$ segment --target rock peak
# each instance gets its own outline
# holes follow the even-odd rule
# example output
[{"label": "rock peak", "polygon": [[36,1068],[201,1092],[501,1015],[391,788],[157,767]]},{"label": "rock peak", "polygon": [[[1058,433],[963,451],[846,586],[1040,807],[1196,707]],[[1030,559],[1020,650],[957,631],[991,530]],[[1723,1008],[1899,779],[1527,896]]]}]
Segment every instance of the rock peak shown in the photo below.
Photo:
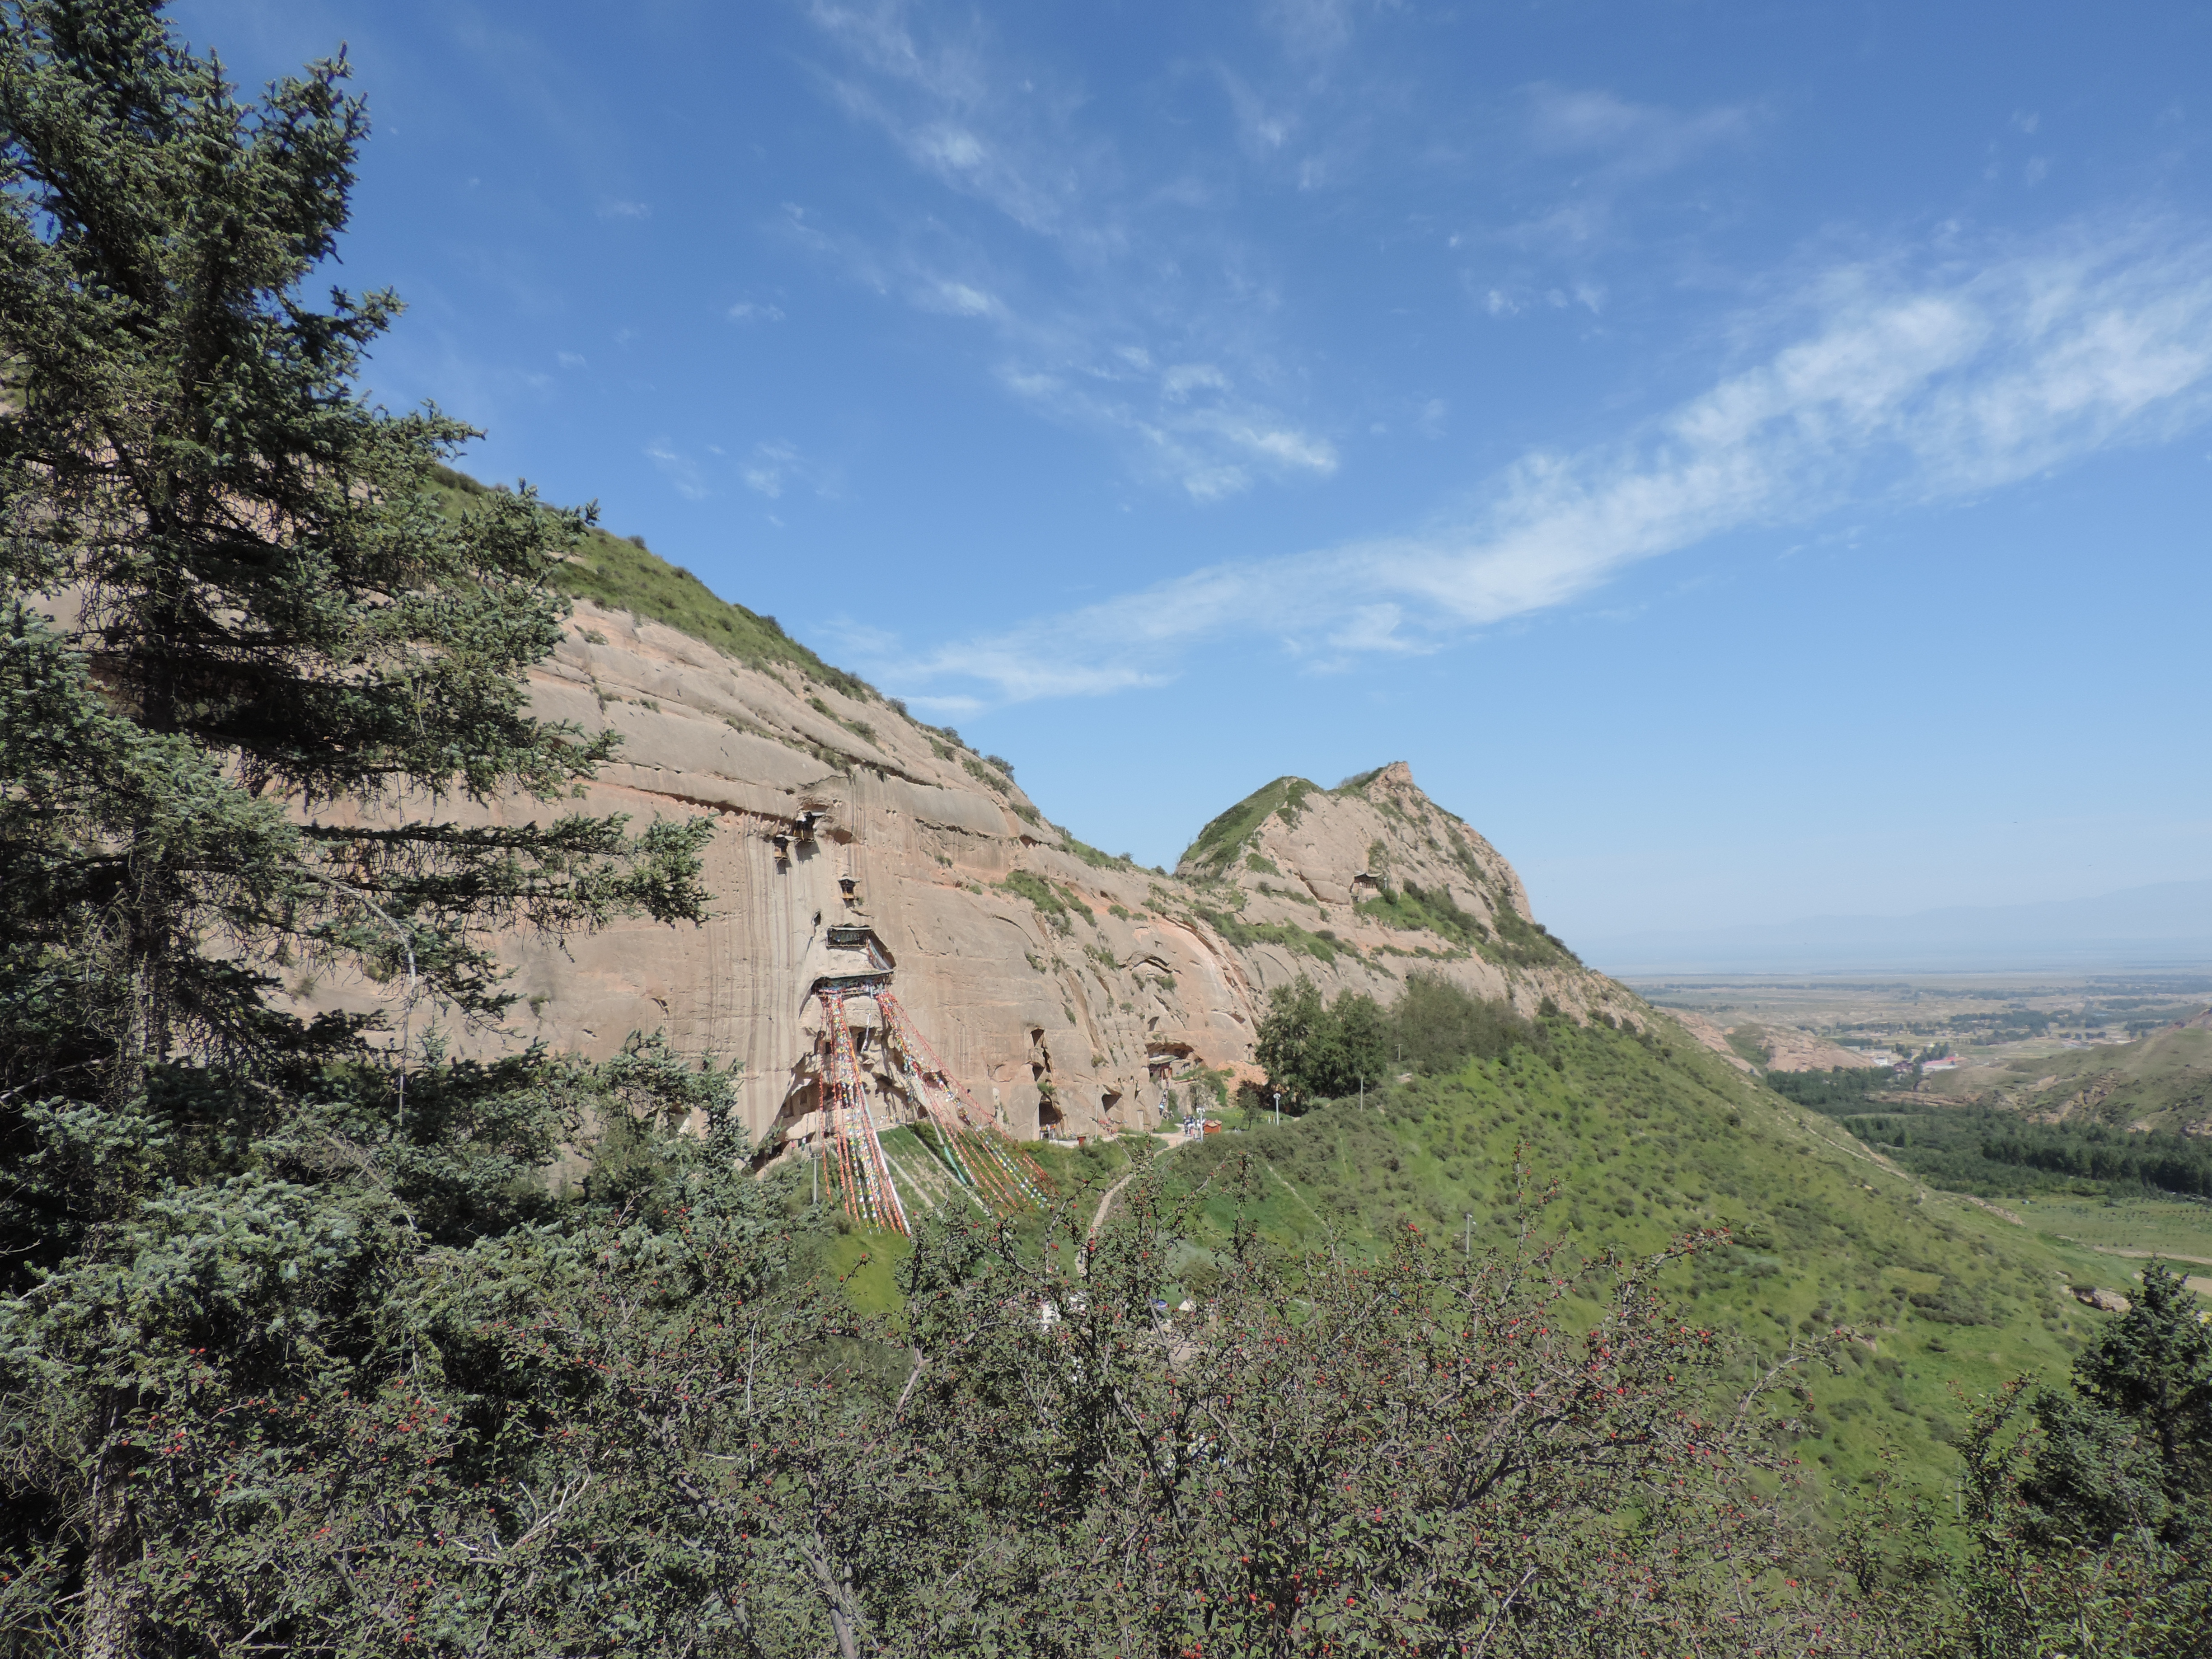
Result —
[{"label": "rock peak", "polygon": [[[604,1056],[631,1030],[662,1030],[680,1052],[734,1063],[739,1115],[758,1142],[808,1134],[819,1124],[830,1010],[813,988],[860,972],[894,975],[896,1001],[969,1094],[971,1109],[1020,1136],[1158,1129],[1168,1090],[1181,1105],[1231,1075],[1252,1076],[1255,1032],[1274,989],[1310,979],[1326,997],[1356,990],[1389,1001],[1410,973],[1431,974],[1520,1008],[1593,1006],[1607,991],[1530,917],[1522,885],[1497,848],[1421,792],[1403,760],[1326,787],[1297,776],[1276,777],[1206,825],[1172,877],[1090,847],[1047,820],[1005,766],[854,683],[839,685],[799,659],[747,662],[677,629],[582,599],[561,648],[531,672],[532,712],[624,738],[588,796],[595,809],[714,817],[719,830],[703,855],[717,914],[695,931],[624,922],[559,945],[520,933],[501,945],[520,1001],[512,1036]],[[846,1011],[864,1045],[873,1028],[864,996]],[[894,1087],[883,1109],[902,1121]]]}]

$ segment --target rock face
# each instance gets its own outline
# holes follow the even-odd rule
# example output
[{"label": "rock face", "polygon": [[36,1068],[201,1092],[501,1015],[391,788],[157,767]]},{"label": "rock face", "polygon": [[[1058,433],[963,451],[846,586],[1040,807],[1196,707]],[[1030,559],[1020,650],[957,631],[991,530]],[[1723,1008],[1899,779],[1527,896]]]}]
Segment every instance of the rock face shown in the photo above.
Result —
[{"label": "rock face", "polygon": [[538,713],[622,733],[623,746],[582,804],[590,811],[713,817],[719,830],[705,854],[714,917],[694,929],[627,924],[558,945],[518,937],[507,950],[521,1002],[487,1045],[523,1038],[604,1057],[635,1031],[662,1030],[681,1051],[742,1064],[743,1114],[757,1138],[787,1128],[813,1108],[821,1009],[810,988],[861,960],[832,942],[866,929],[894,963],[891,988],[952,1074],[1015,1135],[1097,1133],[1158,1126],[1163,1088],[1199,1068],[1246,1075],[1268,990],[1307,975],[1328,994],[1355,988],[1389,1000],[1407,973],[1426,969],[1533,1013],[1547,997],[1567,1009],[1641,1006],[1624,989],[1589,973],[1534,923],[1522,884],[1494,848],[1423,794],[1401,763],[1330,789],[1281,779],[1209,825],[1172,878],[1097,853],[1048,823],[1004,769],[889,703],[843,695],[787,665],[748,667],[675,629],[584,603],[532,684]]},{"label": "rock face", "polygon": [[2103,1311],[2119,1313],[2128,1312],[2132,1307],[2131,1300],[2117,1291],[2096,1287],[2076,1285],[2072,1288],[2075,1298],[2085,1304]]}]

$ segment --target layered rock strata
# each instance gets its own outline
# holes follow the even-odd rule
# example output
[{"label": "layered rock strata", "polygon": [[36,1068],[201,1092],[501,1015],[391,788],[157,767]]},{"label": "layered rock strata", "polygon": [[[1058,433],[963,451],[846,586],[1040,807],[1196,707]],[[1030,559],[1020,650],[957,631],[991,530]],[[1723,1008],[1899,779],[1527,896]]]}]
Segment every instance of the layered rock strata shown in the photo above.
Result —
[{"label": "layered rock strata", "polygon": [[[507,948],[520,1000],[496,1042],[531,1039],[601,1057],[636,1031],[663,1031],[681,1051],[741,1065],[743,1115],[756,1137],[787,1131],[812,1108],[819,1062],[817,981],[850,970],[856,955],[833,945],[831,929],[865,929],[892,962],[893,990],[951,1072],[1011,1133],[1073,1135],[1159,1127],[1164,1088],[1188,1091],[1198,1071],[1249,1076],[1255,1025],[1272,988],[1308,976],[1328,995],[1352,988],[1389,1000],[1408,972],[1426,969],[1533,1012],[1547,999],[1572,1010],[1636,1000],[1585,969],[1534,924],[1522,885],[1501,855],[1463,822],[1428,800],[1401,763],[1329,790],[1282,779],[1210,825],[1173,877],[1097,853],[1048,821],[1006,769],[885,702],[847,696],[789,665],[747,666],[672,629],[585,602],[532,684],[538,714],[622,734],[623,747],[581,803],[589,811],[712,817],[718,830],[705,855],[714,911],[696,928],[623,924],[562,944],[518,937]],[[883,1066],[865,1001],[854,1001],[864,1062]]]}]

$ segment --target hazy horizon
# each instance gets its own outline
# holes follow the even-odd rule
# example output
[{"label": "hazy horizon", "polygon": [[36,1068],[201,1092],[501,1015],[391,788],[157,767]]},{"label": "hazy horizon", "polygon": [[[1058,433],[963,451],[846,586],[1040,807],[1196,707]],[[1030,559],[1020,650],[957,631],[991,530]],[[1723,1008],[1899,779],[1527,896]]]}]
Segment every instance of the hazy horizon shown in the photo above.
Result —
[{"label": "hazy horizon", "polygon": [[1812,975],[2133,972],[2155,975],[2212,969],[2212,881],[2150,884],[2087,897],[2010,906],[1945,907],[1901,915],[1822,915],[1731,928],[1603,934],[1568,941],[1590,965],[1618,976],[1640,979],[1676,974]]}]

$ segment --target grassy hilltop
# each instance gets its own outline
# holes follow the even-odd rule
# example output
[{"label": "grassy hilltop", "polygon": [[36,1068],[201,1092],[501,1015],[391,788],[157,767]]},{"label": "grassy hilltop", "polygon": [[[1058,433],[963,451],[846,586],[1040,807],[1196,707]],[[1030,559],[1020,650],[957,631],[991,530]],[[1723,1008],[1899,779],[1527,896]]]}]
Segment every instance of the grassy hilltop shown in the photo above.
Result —
[{"label": "grassy hilltop", "polygon": [[[555,574],[560,591],[614,610],[628,611],[683,631],[750,666],[787,665],[848,696],[871,699],[876,694],[864,681],[822,660],[813,651],[788,636],[775,618],[719,598],[687,568],[669,563],[647,550],[641,539],[623,538],[592,525],[585,530],[583,544]],[[492,488],[465,474],[442,465],[436,471],[436,480],[449,510],[465,510],[471,500],[489,494]]]}]

